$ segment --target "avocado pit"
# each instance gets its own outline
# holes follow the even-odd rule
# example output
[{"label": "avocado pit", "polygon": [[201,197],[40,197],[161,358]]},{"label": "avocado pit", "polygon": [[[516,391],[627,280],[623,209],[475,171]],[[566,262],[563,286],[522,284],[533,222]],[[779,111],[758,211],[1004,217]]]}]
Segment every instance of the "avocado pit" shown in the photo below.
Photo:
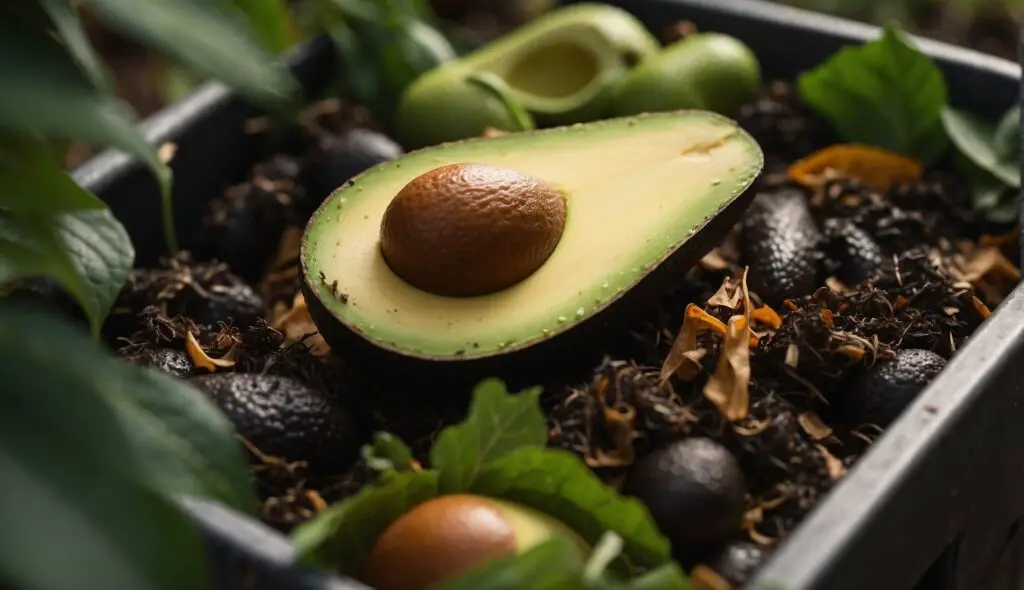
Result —
[{"label": "avocado pit", "polygon": [[498,166],[478,163],[454,163],[430,170],[415,178],[401,189],[386,209],[381,222],[380,247],[383,257],[393,272],[412,286],[437,295],[453,297],[469,297],[485,295],[506,289],[529,277],[546,261],[560,241],[566,222],[567,204],[562,193],[539,179]]}]

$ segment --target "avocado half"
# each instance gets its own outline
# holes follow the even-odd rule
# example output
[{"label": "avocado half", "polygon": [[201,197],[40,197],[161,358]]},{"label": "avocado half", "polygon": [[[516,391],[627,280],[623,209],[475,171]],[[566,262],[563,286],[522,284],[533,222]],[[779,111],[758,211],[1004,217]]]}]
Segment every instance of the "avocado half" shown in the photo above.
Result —
[{"label": "avocado half", "polygon": [[[652,114],[447,143],[408,153],[357,176],[329,195],[307,225],[302,244],[303,291],[314,321],[332,348],[345,358],[382,371],[383,376],[467,380],[496,375],[516,383],[515,376],[545,374],[548,365],[557,371],[574,360],[594,362],[594,339],[651,309],[665,278],[675,281],[720,240],[750,203],[750,187],[763,168],[763,153],[756,142],[732,120],[704,110]],[[412,287],[392,271],[381,252],[379,240],[383,216],[393,198],[412,180],[440,166],[468,162],[490,164],[533,176],[557,187],[565,197],[567,210],[563,233],[552,253],[533,274],[509,288],[487,295],[467,297],[438,296]]]},{"label": "avocado half", "polygon": [[[511,131],[524,130],[523,121],[507,120],[517,107],[523,108],[540,127],[590,121],[609,115],[616,90],[632,67],[660,50],[661,45],[637,18],[623,9],[606,4],[583,3],[557,9],[474,52],[420,76],[403,93],[395,117],[395,133],[406,147],[415,148],[477,135],[489,124]],[[478,87],[482,79],[489,80],[487,92]]]}]

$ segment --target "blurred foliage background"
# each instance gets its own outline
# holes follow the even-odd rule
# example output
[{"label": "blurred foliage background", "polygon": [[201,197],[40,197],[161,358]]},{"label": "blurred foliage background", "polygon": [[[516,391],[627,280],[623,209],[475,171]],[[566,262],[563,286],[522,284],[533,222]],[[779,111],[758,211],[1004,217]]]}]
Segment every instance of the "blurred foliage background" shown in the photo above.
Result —
[{"label": "blurred foliage background", "polygon": [[[1024,22],[1024,0],[775,0],[781,3],[871,23],[880,24],[896,21],[913,33],[969,47],[1004,58],[1015,59],[1018,35]],[[106,29],[86,13],[87,30],[95,45],[111,65],[119,94],[135,107],[141,116],[146,116],[187,93],[197,81],[156,55]],[[499,34],[551,7],[557,0],[429,0],[441,22],[459,26],[449,29],[461,35],[475,31],[482,40]],[[301,41],[311,29],[303,21],[307,6],[314,0],[279,0],[291,7],[296,21],[281,28],[285,36],[276,40],[283,48]],[[72,168],[91,154],[85,146],[74,146],[68,152],[65,165]],[[458,39],[471,45],[474,39]]]}]

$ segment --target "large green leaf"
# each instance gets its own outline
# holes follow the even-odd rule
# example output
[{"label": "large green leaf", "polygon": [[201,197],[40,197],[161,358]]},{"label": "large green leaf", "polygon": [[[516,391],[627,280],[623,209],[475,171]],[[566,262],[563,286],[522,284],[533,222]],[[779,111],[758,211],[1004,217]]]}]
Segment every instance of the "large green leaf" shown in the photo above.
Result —
[{"label": "large green leaf", "polygon": [[89,40],[79,17],[68,0],[39,0],[40,6],[48,15],[71,56],[96,87],[108,92],[113,92],[114,85],[112,80],[92,46]]},{"label": "large green leaf", "polygon": [[0,305],[0,381],[4,382],[0,403],[0,523],[0,582],[2,586],[37,590],[206,588],[207,582],[202,539],[188,520],[147,482],[137,457],[100,392],[117,372],[97,359],[102,357],[90,342],[72,328],[54,318],[7,303]]},{"label": "large green leaf", "polygon": [[889,26],[880,38],[862,45],[843,48],[815,69],[801,75],[798,80],[798,89],[803,100],[830,122],[843,139],[881,147],[917,158],[926,164],[932,163],[945,152],[947,143],[942,133],[940,114],[947,101],[947,90],[942,72],[930,59],[911,44],[899,30]]},{"label": "large green leaf", "polygon": [[[244,455],[229,423],[203,394],[184,382],[121,361],[109,355],[73,328],[47,315],[28,313],[21,315],[9,308],[0,315],[0,347],[7,361],[35,367],[18,375],[17,386],[31,392],[66,391],[67,395],[92,396],[106,403],[133,451],[138,472],[156,489],[166,493],[182,493],[212,497],[240,509],[254,512],[256,502],[247,473]],[[98,436],[82,425],[67,399],[40,394],[39,404],[50,404],[48,409],[66,417],[69,431],[88,437]]]},{"label": "large green leaf", "polygon": [[[942,120],[947,133],[960,153],[969,159],[977,166],[993,175],[1007,185],[1017,188],[1021,186],[1019,153],[1015,154],[1009,149],[1000,150],[997,141],[997,127],[968,112],[948,107],[942,111]],[[1003,139],[1004,144],[1008,144],[1008,140]]]},{"label": "large green leaf", "polygon": [[254,102],[270,107],[279,107],[293,100],[298,89],[297,84],[285,67],[253,38],[252,29],[243,18],[229,10],[230,6],[221,0],[86,0],[86,4],[103,20],[114,28],[180,61],[191,69],[229,85]]},{"label": "large green leaf", "polygon": [[346,575],[358,575],[364,561],[372,546],[389,525],[409,510],[423,502],[437,496],[437,473],[433,471],[392,471],[381,474],[380,478],[365,486],[356,494],[332,506],[312,519],[302,524],[293,531],[292,538],[300,560],[304,563],[338,571]]},{"label": "large green leaf", "polygon": [[94,209],[105,209],[106,205],[98,198],[82,188],[65,173],[47,144],[30,136],[19,136],[0,133],[0,205],[14,211],[48,215],[59,212],[67,212]]},{"label": "large green leaf", "polygon": [[463,423],[445,428],[432,446],[430,455],[431,467],[439,471],[439,490],[443,493],[456,493],[468,490],[488,463],[521,448],[543,448],[547,442],[547,424],[538,401],[541,391],[538,386],[516,394],[509,394],[502,381],[491,378],[480,382],[474,389],[468,416]]},{"label": "large green leaf", "polygon": [[557,518],[579,533],[590,543],[595,543],[609,530],[618,534],[623,540],[623,556],[628,564],[650,568],[662,565],[670,560],[670,545],[666,538],[661,534],[648,511],[638,500],[619,495],[615,490],[607,486],[572,453],[560,449],[524,447],[494,460],[485,465],[468,489],[469,493],[500,498],[530,506]]},{"label": "large green leaf", "polygon": [[288,6],[287,0],[233,0],[234,4],[246,15],[259,40],[267,50],[276,54],[281,53],[289,47],[291,31],[291,16]]},{"label": "large green leaf", "polygon": [[486,563],[440,585],[439,590],[518,590],[526,588],[537,590],[584,590],[585,586],[582,578],[583,564],[574,542],[563,536],[557,536],[532,548],[520,555],[515,555],[488,560]]}]

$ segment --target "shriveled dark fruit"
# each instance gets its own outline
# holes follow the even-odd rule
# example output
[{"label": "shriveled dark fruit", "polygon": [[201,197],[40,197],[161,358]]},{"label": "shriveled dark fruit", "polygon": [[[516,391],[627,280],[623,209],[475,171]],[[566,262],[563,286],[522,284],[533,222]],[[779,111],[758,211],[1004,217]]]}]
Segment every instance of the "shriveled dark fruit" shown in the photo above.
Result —
[{"label": "shriveled dark fruit", "polygon": [[220,285],[212,287],[209,291],[210,297],[192,299],[184,307],[183,314],[200,324],[212,325],[230,320],[234,325],[243,326],[250,326],[258,319],[263,316],[264,310],[263,301],[249,285],[242,283],[238,283],[230,285]]},{"label": "shriveled dark fruit", "polygon": [[658,526],[672,542],[674,551],[683,553],[711,548],[732,538],[740,529],[745,509],[746,482],[740,466],[729,450],[713,440],[702,437],[692,437],[675,441],[655,450],[641,461],[630,474],[624,487],[625,493],[636,497],[646,505]]},{"label": "shriveled dark fruit", "polygon": [[783,167],[792,161],[807,155],[831,142],[830,132],[827,125],[800,101],[792,85],[787,82],[775,81],[767,85],[762,95],[742,106],[736,118],[737,122],[754,137],[763,148],[767,158],[766,167],[768,171]]},{"label": "shriveled dark fruit", "polygon": [[770,553],[764,547],[749,541],[736,541],[729,544],[715,554],[707,565],[726,581],[736,587],[745,584],[750,577],[762,564]]},{"label": "shriveled dark fruit", "polygon": [[356,457],[361,441],[357,427],[348,409],[337,400],[290,377],[266,374],[229,372],[195,376],[189,381],[208,395],[230,419],[236,431],[264,454],[292,461],[307,461],[312,468],[344,468]]},{"label": "shriveled dark fruit", "polygon": [[155,368],[173,376],[184,379],[191,377],[195,370],[195,368],[190,358],[185,352],[173,349],[158,349],[144,355],[140,361],[151,367]]},{"label": "shriveled dark fruit", "polygon": [[742,227],[743,263],[749,266],[748,287],[770,304],[780,304],[784,299],[798,297],[811,293],[822,281],[823,257],[821,253],[822,235],[813,218],[804,194],[797,189],[783,188],[776,191],[759,193],[745,213]]},{"label": "shriveled dark fruit", "polygon": [[303,198],[302,189],[297,180],[300,170],[299,164],[291,156],[280,155],[256,166],[251,179],[227,190],[224,196],[211,202],[209,209],[201,224],[202,239],[197,251],[204,258],[225,261],[234,273],[249,281],[259,281],[276,251],[280,238],[286,226],[292,202]]},{"label": "shriveled dark fruit", "polygon": [[947,361],[935,352],[921,349],[905,349],[898,352],[895,358],[877,362],[867,373],[857,380],[844,397],[844,412],[846,420],[853,426],[869,423],[884,427],[892,423],[930,381],[942,371]]},{"label": "shriveled dark fruit", "polygon": [[839,279],[852,286],[877,275],[884,263],[884,253],[871,235],[848,219],[831,218],[825,221],[823,227],[826,238],[828,255],[839,263],[838,275]]},{"label": "shriveled dark fruit", "polygon": [[328,195],[348,180],[372,167],[402,155],[403,149],[394,141],[384,134],[365,128],[353,128],[338,135],[324,133],[320,136],[317,147],[309,155],[303,177],[307,197],[301,205],[302,212],[307,215],[311,214]]}]

